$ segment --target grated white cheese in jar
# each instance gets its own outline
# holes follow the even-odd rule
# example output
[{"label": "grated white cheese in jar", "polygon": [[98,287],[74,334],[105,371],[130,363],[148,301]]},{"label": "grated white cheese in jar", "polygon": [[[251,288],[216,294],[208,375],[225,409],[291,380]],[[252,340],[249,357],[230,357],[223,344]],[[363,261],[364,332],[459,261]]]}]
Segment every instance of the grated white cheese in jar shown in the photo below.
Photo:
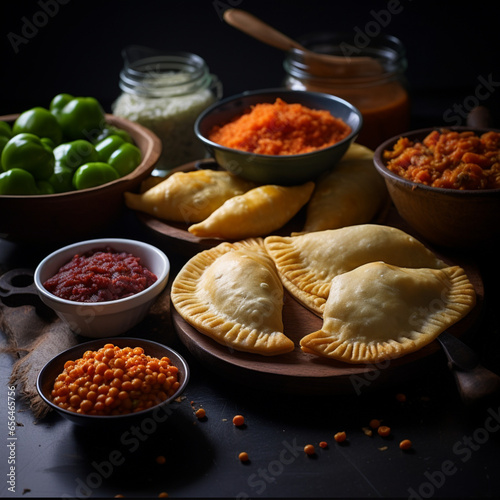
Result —
[{"label": "grated white cheese in jar", "polygon": [[[120,87],[123,91],[111,108],[115,115],[125,118],[144,126],[156,134],[162,142],[162,153],[156,166],[162,173],[189,162],[205,158],[207,154],[206,150],[194,133],[194,123],[201,112],[222,96],[222,86],[217,77],[209,73],[208,67],[203,59],[197,55],[183,52],[171,52],[159,54],[140,47],[130,47],[125,53],[126,64],[120,75]],[[141,56],[132,62],[130,54],[137,54]]]},{"label": "grated white cheese in jar", "polygon": [[199,114],[206,108],[215,101],[215,95],[208,89],[201,89],[194,93],[182,96],[166,97],[145,97],[137,95],[122,93],[113,105],[113,113],[142,125],[154,132],[161,139],[163,148],[157,168],[167,170],[188,162],[204,158],[206,154],[205,148],[196,137],[194,131],[194,124]]}]

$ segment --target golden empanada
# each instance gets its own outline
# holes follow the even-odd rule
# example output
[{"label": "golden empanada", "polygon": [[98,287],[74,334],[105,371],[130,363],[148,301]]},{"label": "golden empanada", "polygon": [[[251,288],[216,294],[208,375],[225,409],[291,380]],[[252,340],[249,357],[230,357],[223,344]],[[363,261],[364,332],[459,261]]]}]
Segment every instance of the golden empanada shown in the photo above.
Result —
[{"label": "golden empanada", "polygon": [[238,177],[226,171],[217,171],[209,169],[202,169],[193,171],[173,173],[163,181],[157,184],[141,194],[125,192],[125,203],[131,209],[141,211],[162,219],[177,222],[194,223],[204,220],[227,200],[235,196],[240,195],[253,188],[256,184]]},{"label": "golden empanada", "polygon": [[282,227],[307,203],[314,189],[314,182],[308,182],[298,186],[288,186],[266,185],[257,187],[240,196],[236,196],[228,200],[205,220],[188,228],[189,232],[196,236],[236,240],[252,237],[264,236]]},{"label": "golden empanada", "polygon": [[305,336],[300,343],[302,351],[350,363],[374,363],[399,357],[415,351],[430,343],[443,331],[464,317],[475,305],[475,292],[463,269],[458,266],[436,269],[422,268],[414,269],[397,267],[381,262],[371,262],[334,278],[325,308],[322,329]]},{"label": "golden empanada", "polygon": [[324,174],[317,180],[315,188],[307,207],[306,220],[302,232],[320,231],[327,229],[335,229],[347,226],[366,223],[370,222],[379,211],[387,199],[388,193],[383,179],[376,170],[373,164],[373,152],[367,148],[354,144],[339,163],[331,170]]},{"label": "golden empanada", "polygon": [[344,155],[341,159],[341,161],[349,160],[372,159],[374,155],[374,151],[367,147],[358,143],[352,143]]},{"label": "golden empanada", "polygon": [[286,288],[297,300],[316,314],[321,316],[330,291],[331,281],[335,276],[344,273],[369,262],[380,261],[403,267],[415,268],[420,267],[439,268],[446,267],[445,263],[439,259],[419,241],[405,232],[393,227],[373,224],[363,224],[338,229],[313,232],[290,237],[270,236],[264,239],[267,251],[274,260],[279,273]]},{"label": "golden empanada", "polygon": [[197,254],[186,263],[174,280],[171,291],[171,300],[176,310],[186,321],[200,332],[231,349],[261,354],[267,356],[282,354],[294,350],[294,342],[283,334],[282,310],[283,306],[283,287],[272,260],[265,251],[262,239],[251,239],[235,243],[226,242]]}]

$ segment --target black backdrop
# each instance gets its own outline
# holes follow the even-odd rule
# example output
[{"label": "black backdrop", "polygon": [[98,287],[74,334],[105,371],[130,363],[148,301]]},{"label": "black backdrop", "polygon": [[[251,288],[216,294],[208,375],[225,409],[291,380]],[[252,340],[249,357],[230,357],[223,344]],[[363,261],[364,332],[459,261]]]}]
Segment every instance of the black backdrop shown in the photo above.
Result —
[{"label": "black backdrop", "polygon": [[380,29],[401,39],[407,50],[408,64],[407,77],[413,100],[413,126],[441,124],[445,112],[460,118],[475,103],[490,107],[494,126],[499,126],[500,116],[500,32],[497,15],[490,2],[471,2],[412,0],[343,0],[175,0],[23,0],[14,2],[2,2],[0,21],[1,79],[0,114],[14,113],[35,105],[47,106],[54,95],[61,92],[98,97],[109,113],[112,101],[119,95],[118,77],[122,64],[121,50],[131,43],[158,49],[190,51],[204,57],[211,70],[222,80],[225,96],[248,90],[280,85],[284,76],[282,52],[255,40],[224,23],[221,18],[221,11],[232,6],[248,10],[294,38],[315,31],[338,31],[369,34]]}]

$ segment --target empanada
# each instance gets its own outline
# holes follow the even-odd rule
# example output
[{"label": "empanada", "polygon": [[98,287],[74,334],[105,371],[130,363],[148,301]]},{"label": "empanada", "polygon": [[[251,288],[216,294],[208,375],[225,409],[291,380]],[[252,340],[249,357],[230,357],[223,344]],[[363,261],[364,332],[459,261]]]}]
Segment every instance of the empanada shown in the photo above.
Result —
[{"label": "empanada", "polygon": [[261,354],[267,356],[282,354],[294,350],[294,342],[283,334],[282,310],[283,306],[283,287],[272,260],[265,251],[262,239],[251,239],[235,243],[226,242],[197,254],[186,263],[174,280],[171,291],[171,300],[176,310],[186,321],[200,332],[231,349]]},{"label": "empanada", "polygon": [[443,331],[464,317],[475,305],[475,292],[463,269],[457,266],[438,269],[420,268],[416,269],[402,268],[381,262],[372,262],[336,277],[332,281],[330,293],[324,311],[323,328],[306,336],[299,342],[303,351],[350,363],[374,363],[399,357],[415,351],[430,343]]},{"label": "empanada", "polygon": [[373,159],[374,151],[367,147],[358,143],[352,143],[344,155],[341,159],[341,161],[357,160],[364,159]]},{"label": "empanada", "polygon": [[129,208],[150,214],[161,219],[178,222],[195,223],[204,220],[227,200],[235,196],[240,195],[253,188],[256,184],[238,177],[226,171],[219,171],[208,169],[202,169],[193,171],[173,173],[163,181],[141,194],[125,192],[125,203]]},{"label": "empanada", "polygon": [[308,233],[290,237],[272,236],[265,238],[265,246],[275,263],[285,287],[299,302],[318,315],[322,315],[325,302],[329,295],[332,278],[369,262],[380,261],[403,267],[416,268],[420,267],[439,268],[446,267],[445,263],[439,259],[419,241],[405,232],[393,227],[373,224],[363,224],[337,229]]},{"label": "empanada", "polygon": [[252,237],[264,236],[282,227],[307,203],[314,189],[314,182],[308,182],[298,186],[288,186],[266,185],[257,187],[240,196],[236,196],[228,200],[205,220],[188,228],[189,232],[196,236],[236,240]]},{"label": "empanada", "polygon": [[367,148],[354,144],[338,164],[331,170],[324,174],[317,180],[315,189],[307,207],[306,220],[302,232],[320,231],[327,229],[335,229],[351,225],[367,223],[371,221],[379,211],[387,199],[388,195],[384,180],[378,173],[373,164],[373,152]]}]

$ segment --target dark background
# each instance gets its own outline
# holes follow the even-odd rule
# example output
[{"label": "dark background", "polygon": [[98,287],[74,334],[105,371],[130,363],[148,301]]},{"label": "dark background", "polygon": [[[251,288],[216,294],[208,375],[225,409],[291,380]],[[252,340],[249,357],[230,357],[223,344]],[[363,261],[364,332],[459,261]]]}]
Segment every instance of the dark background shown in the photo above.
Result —
[{"label": "dark background", "polygon": [[401,39],[407,50],[408,66],[406,74],[412,97],[413,126],[442,124],[446,112],[460,118],[476,103],[488,106],[493,116],[493,125],[498,126],[500,107],[499,23],[491,2],[430,1],[426,0],[347,1],[325,0],[186,0],[182,1],[158,0],[49,0],[25,1],[3,3],[0,24],[1,75],[0,114],[14,113],[35,105],[48,106],[52,97],[61,92],[98,97],[108,113],[114,99],[119,95],[118,78],[123,63],[121,52],[126,45],[137,44],[157,49],[190,51],[204,57],[210,68],[223,81],[225,97],[242,91],[281,85],[284,75],[282,64],[285,53],[257,41],[229,26],[221,18],[221,11],[230,6],[247,10],[294,38],[316,31],[341,31],[353,35],[359,31],[368,33],[384,19],[384,31]]}]

